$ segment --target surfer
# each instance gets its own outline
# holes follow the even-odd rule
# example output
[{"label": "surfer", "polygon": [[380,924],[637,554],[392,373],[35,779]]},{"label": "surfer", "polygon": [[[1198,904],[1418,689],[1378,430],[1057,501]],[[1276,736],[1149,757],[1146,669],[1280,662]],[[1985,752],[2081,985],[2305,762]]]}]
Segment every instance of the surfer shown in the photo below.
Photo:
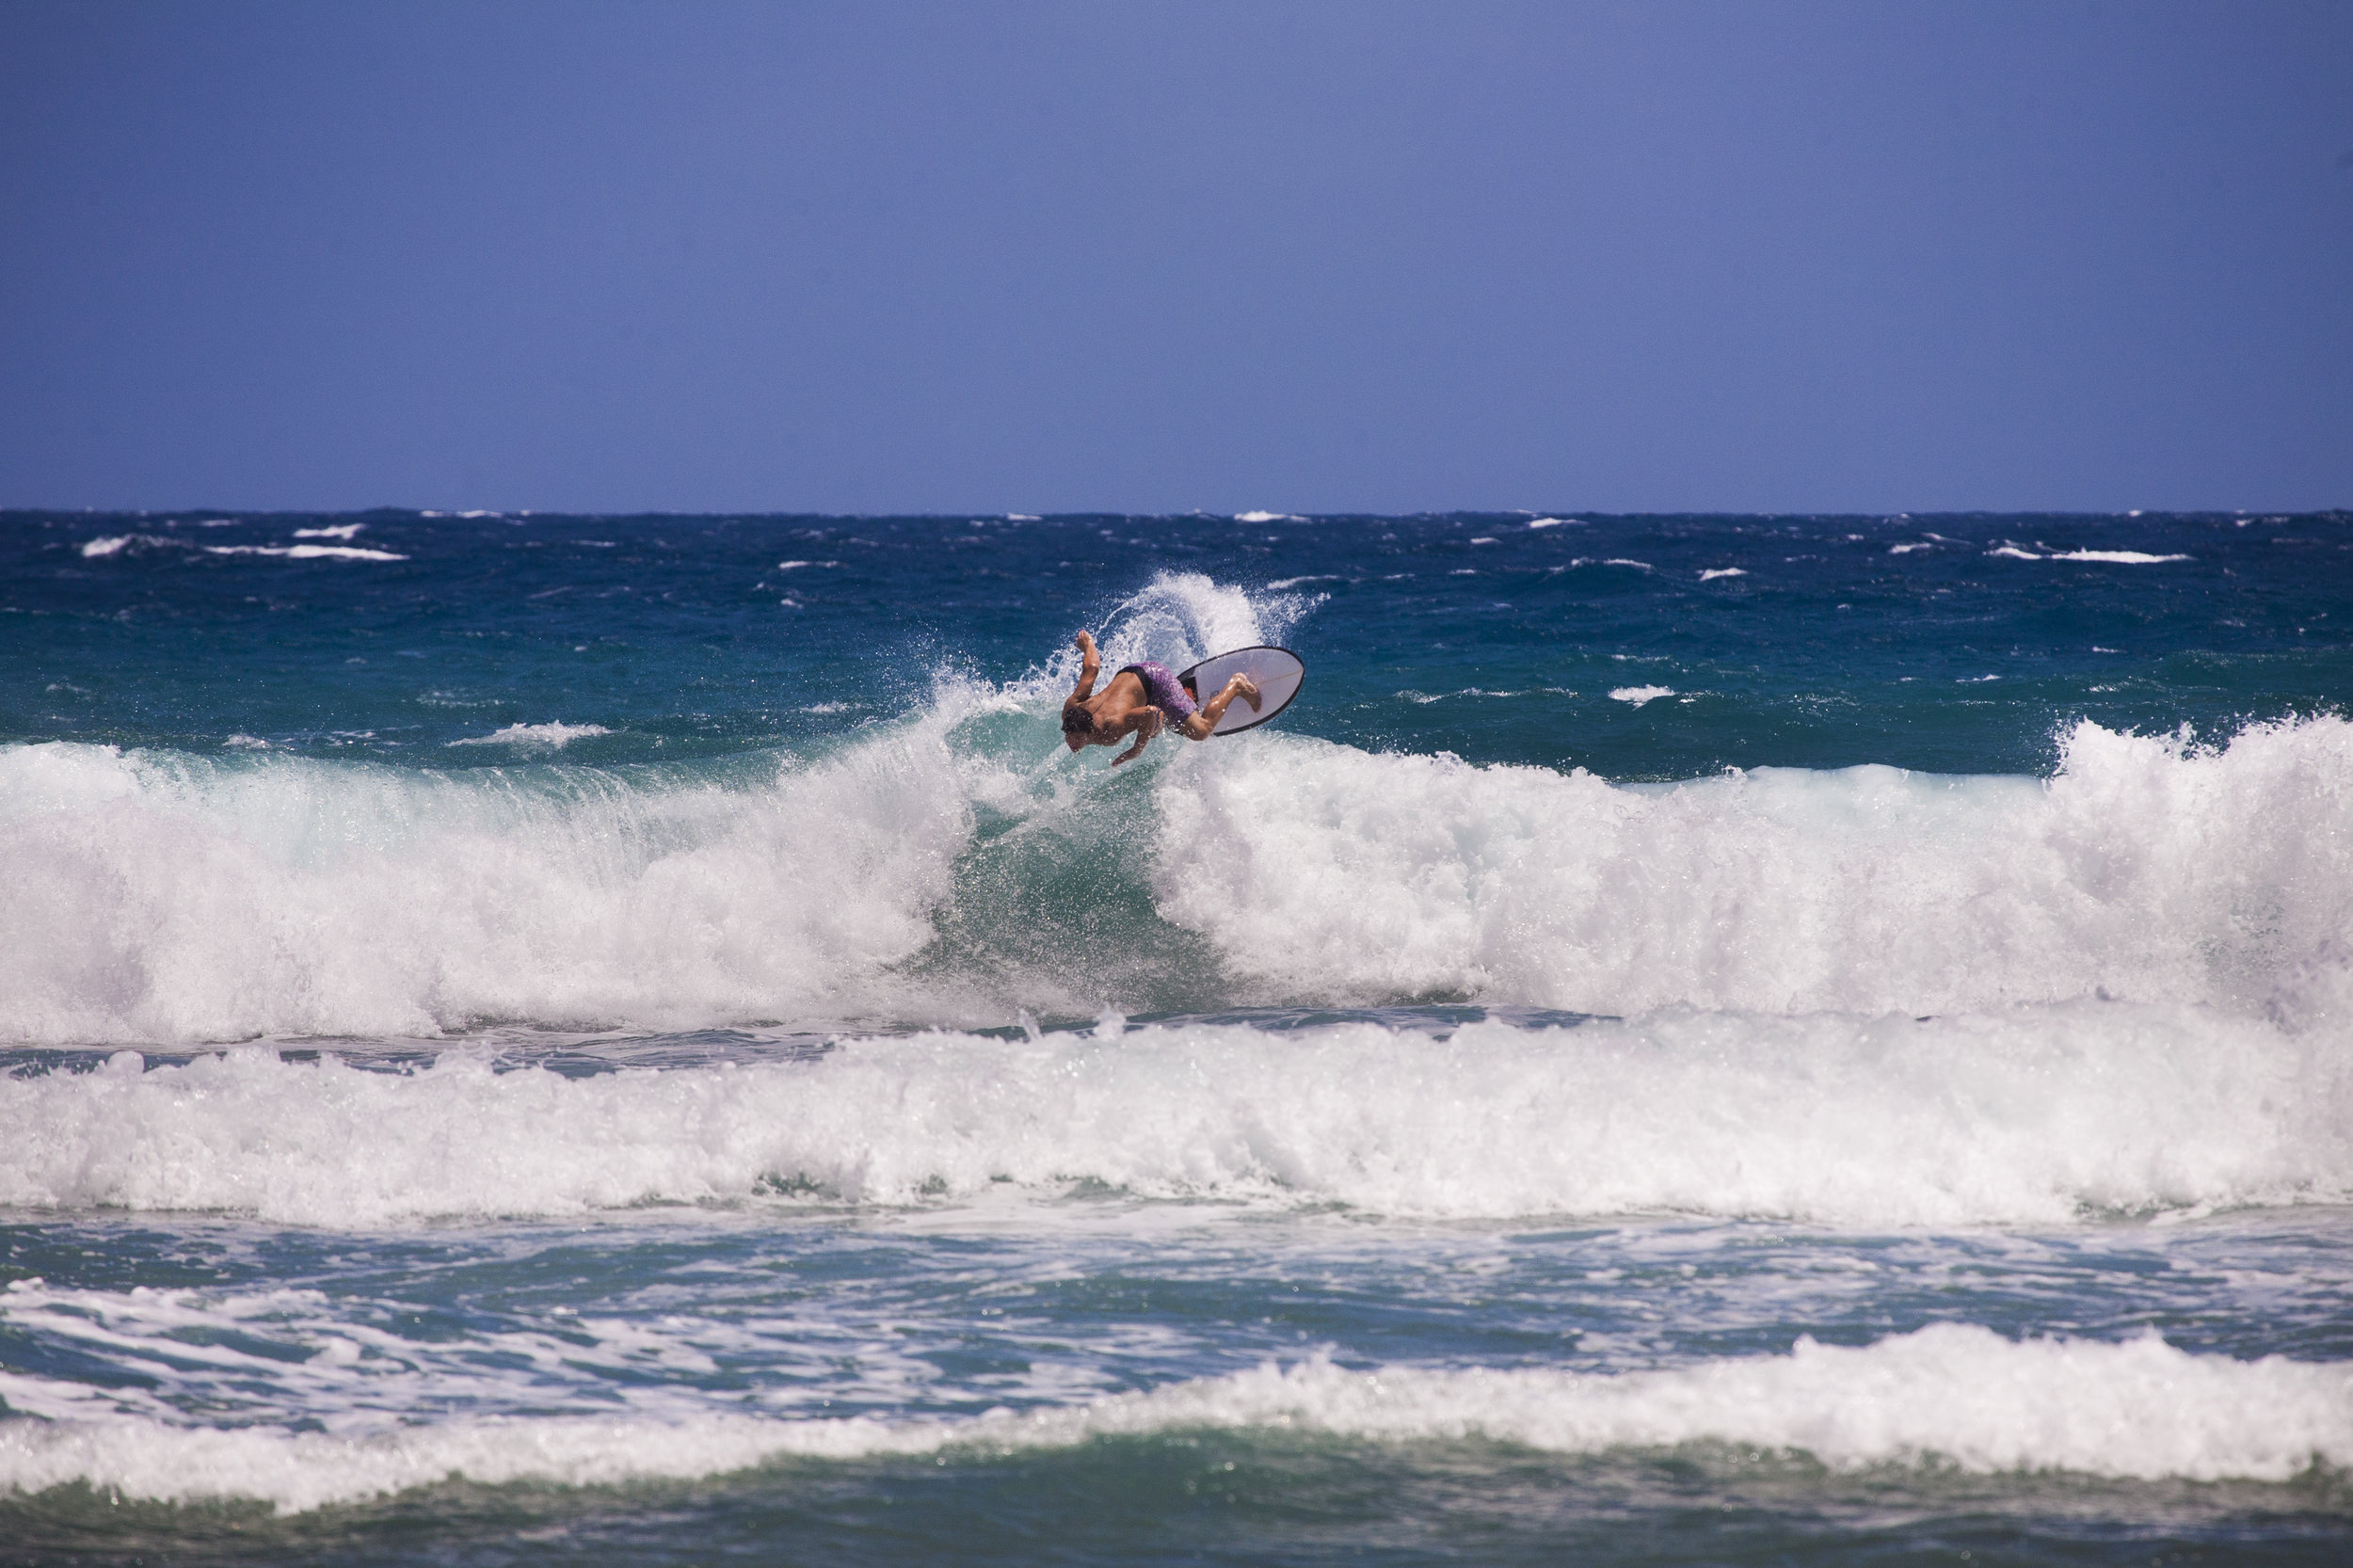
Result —
[{"label": "surfer", "polygon": [[1237,696],[1256,712],[1262,706],[1258,689],[1247,675],[1235,674],[1215,696],[1198,706],[1175,675],[1157,663],[1145,662],[1123,665],[1097,694],[1095,689],[1101,661],[1092,634],[1081,630],[1073,641],[1082,656],[1082,669],[1072,695],[1063,706],[1061,725],[1065,743],[1074,753],[1090,744],[1112,745],[1132,733],[1129,747],[1112,760],[1115,766],[1137,758],[1150,740],[1171,723],[1189,739],[1206,741]]}]

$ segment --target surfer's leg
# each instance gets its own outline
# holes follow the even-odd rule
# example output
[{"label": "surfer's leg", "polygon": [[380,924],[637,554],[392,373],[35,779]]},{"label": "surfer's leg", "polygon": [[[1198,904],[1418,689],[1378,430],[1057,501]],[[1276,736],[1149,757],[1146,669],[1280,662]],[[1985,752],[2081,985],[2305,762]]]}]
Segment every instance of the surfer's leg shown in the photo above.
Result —
[{"label": "surfer's leg", "polygon": [[1254,712],[1261,708],[1262,700],[1257,688],[1248,676],[1238,674],[1232,678],[1218,694],[1185,721],[1183,730],[1191,739],[1208,739],[1237,696],[1242,696]]}]

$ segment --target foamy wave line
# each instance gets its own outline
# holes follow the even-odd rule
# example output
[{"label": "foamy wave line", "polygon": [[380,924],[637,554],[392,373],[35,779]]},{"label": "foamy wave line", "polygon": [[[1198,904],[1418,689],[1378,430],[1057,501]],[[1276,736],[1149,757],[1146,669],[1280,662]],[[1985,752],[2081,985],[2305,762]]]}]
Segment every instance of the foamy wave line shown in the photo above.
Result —
[{"label": "foamy wave line", "polygon": [[[994,768],[985,759],[959,764],[944,740],[960,700],[950,696],[936,711],[813,763],[782,762],[768,787],[638,778],[587,770],[470,779],[269,757],[232,760],[62,744],[0,748],[0,928],[19,935],[0,944],[0,1038],[27,1042],[216,1040],[264,1033],[432,1035],[486,1016],[604,1027],[616,1018],[674,1027],[811,1014],[922,946]],[[529,758],[603,730],[594,725],[535,725],[473,738]]]},{"label": "foamy wave line", "polygon": [[1532,1369],[1341,1368],[1325,1359],[1174,1384],[1084,1404],[961,1419],[891,1422],[868,1417],[792,1421],[720,1415],[673,1423],[637,1418],[494,1418],[353,1436],[264,1429],[186,1429],[146,1419],[0,1423],[0,1487],[33,1493],[76,1481],[155,1501],[245,1496],[302,1511],[460,1478],[483,1485],[534,1480],[575,1486],[718,1475],[792,1457],[833,1460],[969,1452],[976,1456],[1075,1447],[1096,1439],[1200,1430],[1276,1431],[1385,1443],[1485,1440],[1570,1455],[1715,1442],[1805,1454],[1838,1471],[1939,1462],[1978,1473],[2064,1471],[2109,1478],[2287,1480],[2316,1466],[2353,1466],[2353,1365],[2188,1354],[2153,1336],[2118,1345],[2061,1340],[2009,1341],[1979,1326],[1939,1325],[1856,1349],[1799,1340],[1791,1353],[1619,1375]]},{"label": "foamy wave line", "polygon": [[[2353,1021],[2353,723],[2327,717],[2248,727],[2217,747],[2190,737],[2119,734],[2084,721],[2064,737],[2063,766],[2054,777],[1951,777],[1867,765],[1833,772],[1762,769],[1663,787],[1626,787],[1577,772],[1366,752],[1300,737],[1183,754],[1155,781],[1160,858],[1154,885],[1160,916],[1211,939],[1235,971],[1278,996],[1340,1000],[1439,995],[1624,1015],[1679,1005],[1759,1011],[1959,1013],[2097,996]],[[1663,684],[1612,688],[1610,697],[1638,705],[1673,695]]]},{"label": "foamy wave line", "polygon": [[526,748],[544,748],[560,749],[576,739],[607,735],[613,732],[605,727],[594,724],[569,725],[557,721],[541,724],[518,723],[506,726],[488,735],[463,738],[446,743],[450,746],[509,744]]},{"label": "foamy wave line", "polygon": [[[94,559],[153,549],[175,549],[221,555],[254,555],[303,559],[338,559],[392,562],[408,560],[405,554],[345,543],[333,545],[299,544],[289,546],[200,546],[167,536],[135,534],[89,538],[79,549],[84,558]],[[296,530],[296,537],[332,537],[348,540],[361,524],[341,528]]]},{"label": "foamy wave line", "polygon": [[415,1075],[287,1061],[256,1048],[147,1070],[131,1051],[96,1072],[0,1080],[0,1205],[61,1209],[231,1210],[293,1223],[359,1226],[440,1216],[552,1215],[661,1202],[741,1201],[781,1189],[871,1205],[955,1203],[1010,1190],[1052,1205],[1074,1182],[1092,1181],[1146,1197],[1349,1205],[1368,1212],[1450,1217],[1696,1212],[1878,1226],[2073,1223],[2089,1214],[2353,1199],[2353,1087],[2333,1040],[2189,1010],[2091,1003],[1945,1020],[1673,1014],[1548,1031],[1474,1023],[1443,1043],[1359,1023],[1275,1034],[1241,1026],[1185,1025],[1011,1041],[948,1032],[848,1043],[819,1061],[567,1078],[538,1068],[501,1073],[462,1054]]},{"label": "foamy wave line", "polygon": [[293,559],[338,559],[389,562],[406,561],[409,557],[401,553],[357,546],[300,544],[287,547],[249,546],[202,546],[206,553],[228,555],[253,555],[283,557]]}]

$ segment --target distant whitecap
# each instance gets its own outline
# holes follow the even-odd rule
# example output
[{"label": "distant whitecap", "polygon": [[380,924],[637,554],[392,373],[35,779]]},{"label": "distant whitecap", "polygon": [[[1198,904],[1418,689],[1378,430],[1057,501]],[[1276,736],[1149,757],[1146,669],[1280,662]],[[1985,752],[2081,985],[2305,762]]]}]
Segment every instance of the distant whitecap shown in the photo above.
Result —
[{"label": "distant whitecap", "polygon": [[575,740],[612,733],[607,728],[592,724],[577,726],[553,722],[542,724],[518,724],[507,726],[487,736],[466,738],[446,743],[453,746],[467,745],[508,744],[520,747],[560,749]]},{"label": "distant whitecap", "polygon": [[218,555],[252,555],[304,559],[323,558],[385,562],[395,562],[409,559],[406,554],[373,549],[342,545],[299,544],[286,547],[256,546],[203,546],[204,552]]},{"label": "distant whitecap", "polygon": [[2078,550],[2052,554],[2049,559],[2118,564],[2161,564],[2191,560],[2191,556],[2182,553],[2159,554],[2130,551]]}]

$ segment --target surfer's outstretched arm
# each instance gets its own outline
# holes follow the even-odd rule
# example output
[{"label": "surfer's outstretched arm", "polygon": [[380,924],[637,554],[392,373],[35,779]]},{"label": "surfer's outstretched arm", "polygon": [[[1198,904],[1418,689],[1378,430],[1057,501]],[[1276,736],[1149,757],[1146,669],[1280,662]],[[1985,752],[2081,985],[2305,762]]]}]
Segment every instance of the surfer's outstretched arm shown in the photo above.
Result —
[{"label": "surfer's outstretched arm", "polygon": [[1260,708],[1262,700],[1257,688],[1248,676],[1238,674],[1230,679],[1220,692],[1183,722],[1182,730],[1190,739],[1206,740],[1210,736],[1236,696],[1242,696],[1254,712]]},{"label": "surfer's outstretched arm", "polygon": [[1081,672],[1070,700],[1084,702],[1092,696],[1095,684],[1099,673],[1100,656],[1091,633],[1081,629],[1075,636],[1074,644],[1082,655]]},{"label": "surfer's outstretched arm", "polygon": [[1113,758],[1113,767],[1133,760],[1139,756],[1152,738],[1160,732],[1164,720],[1160,709],[1147,706],[1136,712],[1132,722],[1135,726],[1133,741],[1127,750]]}]

